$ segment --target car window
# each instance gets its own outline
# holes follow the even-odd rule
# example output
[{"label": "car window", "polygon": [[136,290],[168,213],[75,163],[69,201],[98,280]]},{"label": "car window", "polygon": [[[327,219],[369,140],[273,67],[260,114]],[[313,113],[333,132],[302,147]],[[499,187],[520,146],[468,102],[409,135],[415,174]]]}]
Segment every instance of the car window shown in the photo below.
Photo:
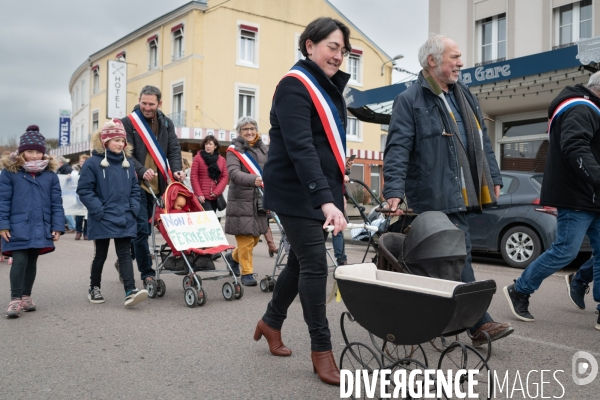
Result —
[{"label": "car window", "polygon": [[531,177],[531,181],[534,187],[539,191],[541,190],[541,188],[543,180],[543,174],[539,174]]},{"label": "car window", "polygon": [[509,176],[503,175],[502,178],[503,183],[503,187],[500,190],[500,195],[502,195],[510,193],[510,188],[513,182],[514,178]]}]

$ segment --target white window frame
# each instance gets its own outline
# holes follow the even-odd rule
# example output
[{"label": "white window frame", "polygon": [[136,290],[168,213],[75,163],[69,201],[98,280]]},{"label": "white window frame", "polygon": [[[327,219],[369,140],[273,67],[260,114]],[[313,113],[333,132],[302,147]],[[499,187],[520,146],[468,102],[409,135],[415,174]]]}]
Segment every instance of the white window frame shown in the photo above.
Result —
[{"label": "white window frame", "polygon": [[[236,44],[236,65],[253,68],[259,68],[259,60],[260,32],[260,27],[258,24],[242,21],[237,21]],[[254,34],[254,52],[252,61],[244,60],[241,58],[242,50],[242,40],[243,32],[250,32]],[[256,29],[257,31],[252,31],[242,28],[243,25],[245,25]]]},{"label": "white window frame", "polygon": [[[581,24],[580,5],[581,1],[578,1],[558,7],[553,9],[554,27],[554,40],[555,46],[559,46],[571,43],[574,43],[580,40],[580,22]],[[560,43],[560,8],[572,5],[573,18],[572,21],[572,38],[571,42],[567,43]],[[594,3],[593,0],[591,5],[592,9],[592,15],[591,24],[592,28],[591,37],[594,37]]]},{"label": "white window frame", "polygon": [[[178,113],[186,112],[185,106],[185,102],[186,88],[185,79],[179,80],[171,82],[171,114]],[[180,105],[181,109],[175,111],[174,107],[175,105],[175,88],[181,85],[183,88],[180,97],[181,97],[181,101]],[[175,125],[178,126],[184,126],[187,121],[187,116],[186,114],[182,125]]]},{"label": "white window frame", "polygon": [[75,105],[74,109],[75,111],[79,109],[80,107],[80,96],[79,85],[76,85],[75,92],[75,100],[74,105]]},{"label": "white window frame", "polygon": [[[148,52],[148,70],[152,70],[158,68],[158,63],[159,57],[158,50],[158,36],[153,39],[147,42]],[[153,58],[153,53],[154,55],[154,61]]]},{"label": "white window frame", "polygon": [[546,140],[549,138],[547,133],[532,135],[518,136],[507,138],[502,138],[503,123],[525,120],[530,120],[548,117],[547,112],[543,111],[539,111],[537,112],[532,112],[506,115],[497,117],[495,121],[495,140],[494,147],[496,160],[499,166],[501,165],[501,145],[503,144],[527,141]]},{"label": "white window frame", "polygon": [[301,34],[302,33],[295,33],[295,37],[294,44],[293,49],[294,47],[294,61],[295,63],[299,61],[300,60],[304,60],[305,58],[302,54],[299,48],[299,42]]},{"label": "white window frame", "polygon": [[[171,33],[172,43],[172,53],[171,60],[174,61],[181,59],[185,56],[185,25],[182,25],[181,27]],[[178,40],[180,43],[180,50],[178,53],[176,48]]]},{"label": "white window frame", "polygon": [[[507,39],[508,33],[508,23],[506,13],[502,13],[492,17],[492,33],[491,44],[492,52],[490,60],[483,60],[483,27],[484,21],[488,19],[488,18],[476,21],[477,27],[477,35],[478,63],[488,62],[502,58],[506,58],[508,53],[508,43]],[[505,36],[503,40],[499,40],[499,20],[504,19],[505,23]],[[505,53],[504,57],[499,57],[498,50],[500,41],[505,43]]]},{"label": "white window frame", "polygon": [[236,82],[234,85],[234,120],[233,125],[234,130],[240,117],[239,116],[239,96],[245,94],[242,92],[253,92],[254,96],[254,115],[251,116],[257,121],[259,120],[259,114],[260,116],[259,107],[259,95],[260,93],[258,85],[249,84]]},{"label": "white window frame", "polygon": [[80,137],[78,142],[83,142],[84,132],[85,132],[84,128],[85,126],[83,121],[81,124],[81,128]]},{"label": "white window frame", "polygon": [[92,79],[93,85],[92,90],[92,94],[95,94],[99,92],[100,84],[100,80],[99,67],[98,67],[92,71]]},{"label": "white window frame", "polygon": [[[348,113],[347,129],[346,134],[346,140],[354,142],[363,142],[363,134],[362,129],[363,131],[362,123],[359,119]],[[350,134],[353,125],[355,128],[356,134]]]},{"label": "white window frame", "polygon": [[[350,85],[362,87],[363,85],[363,74],[364,54],[362,49],[354,49],[352,50],[357,50],[361,53],[350,53],[347,58],[346,63],[346,72],[351,75],[349,82]],[[357,60],[357,69],[358,69],[355,76],[351,70],[351,59]]]},{"label": "white window frame", "polygon": [[[96,132],[100,129],[99,126],[99,109],[96,109],[92,111],[92,117],[91,134],[95,133]],[[94,115],[96,116],[96,120],[94,120]]]},{"label": "white window frame", "polygon": [[86,99],[85,98],[85,85],[86,81],[84,77],[81,82],[81,92],[80,105],[82,108],[85,104]]}]

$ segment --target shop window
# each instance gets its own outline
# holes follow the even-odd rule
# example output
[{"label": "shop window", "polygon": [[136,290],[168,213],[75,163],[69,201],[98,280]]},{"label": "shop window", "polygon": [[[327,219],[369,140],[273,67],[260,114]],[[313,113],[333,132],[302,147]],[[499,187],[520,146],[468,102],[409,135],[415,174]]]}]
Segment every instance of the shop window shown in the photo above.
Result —
[{"label": "shop window", "polygon": [[371,168],[371,183],[370,187],[373,194],[377,197],[378,197],[380,193],[381,181],[380,175],[381,169],[382,168],[378,165],[372,165]]},{"label": "shop window", "polygon": [[559,47],[571,45],[581,39],[592,38],[592,33],[593,20],[592,13],[592,0],[585,0],[565,5],[554,9],[555,42],[555,46]]},{"label": "shop window", "polygon": [[547,134],[547,130],[548,118],[537,118],[528,120],[508,121],[502,123],[502,137],[499,141],[500,147],[500,170],[511,170],[531,172],[544,172],[548,147]]},{"label": "shop window", "polygon": [[480,47],[480,52],[479,56],[480,64],[493,62],[502,61],[506,58],[506,45],[507,41],[506,22],[506,14],[504,13],[492,17],[486,18],[477,22],[478,32]]}]

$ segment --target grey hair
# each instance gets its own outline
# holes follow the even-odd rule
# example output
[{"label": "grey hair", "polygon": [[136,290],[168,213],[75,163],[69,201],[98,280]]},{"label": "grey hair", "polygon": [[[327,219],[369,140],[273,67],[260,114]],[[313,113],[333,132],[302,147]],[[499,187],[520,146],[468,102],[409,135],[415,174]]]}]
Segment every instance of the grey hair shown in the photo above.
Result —
[{"label": "grey hair", "polygon": [[243,127],[248,124],[253,124],[256,129],[258,132],[258,125],[256,120],[249,116],[242,116],[238,121],[236,127],[237,134],[240,135],[242,127]]},{"label": "grey hair", "polygon": [[425,69],[429,68],[428,60],[428,56],[431,55],[436,65],[436,66],[442,63],[442,56],[445,50],[445,46],[444,39],[447,39],[447,36],[437,34],[428,39],[420,48],[418,54],[418,58],[421,65]]},{"label": "grey hair", "polygon": [[587,86],[588,89],[593,90],[600,91],[600,71],[598,71],[590,76]]},{"label": "grey hair", "polygon": [[68,160],[63,156],[59,156],[56,158],[57,162],[59,162],[64,164],[68,163]]},{"label": "grey hair", "polygon": [[140,98],[144,95],[156,95],[158,103],[159,102],[160,103],[162,95],[160,89],[154,86],[148,85],[143,87],[140,93]]}]

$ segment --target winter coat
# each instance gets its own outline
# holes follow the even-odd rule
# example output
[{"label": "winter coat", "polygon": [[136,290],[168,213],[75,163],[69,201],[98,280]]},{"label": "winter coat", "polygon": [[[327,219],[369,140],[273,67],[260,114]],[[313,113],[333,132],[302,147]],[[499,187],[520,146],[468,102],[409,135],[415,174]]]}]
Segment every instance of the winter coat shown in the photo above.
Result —
[{"label": "winter coat", "polygon": [[[270,132],[269,157],[264,170],[265,198],[265,208],[283,214],[320,220],[326,220],[320,206],[326,203],[334,203],[339,210],[344,210],[343,191],[343,177],[314,104],[306,87],[295,77],[285,77],[279,82],[272,104],[270,115],[271,128]],[[338,71],[330,80],[321,68],[311,60],[301,60],[296,65],[302,67],[313,75],[321,87],[328,93],[336,108],[345,128],[347,123],[347,111],[342,93],[350,77],[346,72]]]},{"label": "winter coat", "polygon": [[[227,201],[225,231],[227,234],[236,235],[244,235],[259,236],[267,231],[267,223],[266,214],[257,212],[258,192],[254,183],[257,175],[250,173],[235,154],[227,152],[227,165],[230,181]],[[262,170],[267,160],[268,147],[259,139],[252,148],[241,136],[237,136],[232,142],[236,150],[242,153],[248,152],[257,162]]]},{"label": "winter coat", "polygon": [[[201,155],[200,150],[194,158],[191,169],[191,182],[194,194],[197,196],[203,196],[208,200],[216,200],[217,197],[223,193],[228,182],[228,170],[226,160],[220,155],[218,156],[217,165],[221,171],[221,175],[217,184],[209,176],[208,171],[208,167]],[[215,196],[211,196],[211,192],[215,194]]]},{"label": "winter coat", "polygon": [[68,163],[64,163],[62,166],[60,166],[56,172],[59,175],[66,175],[70,174],[73,170],[73,169]]},{"label": "winter coat", "polygon": [[[551,129],[549,133],[549,144],[540,199],[542,205],[560,208],[566,208],[596,212],[600,212],[600,119],[597,112],[590,105],[576,105],[569,108],[552,121]],[[579,84],[572,87],[568,86],[552,101],[548,111],[548,115],[550,119],[558,106],[567,99],[574,98],[586,98],[600,107],[600,98],[584,86]]]},{"label": "winter coat", "polygon": [[[87,159],[81,170],[77,190],[80,200],[88,210],[88,216],[87,235],[90,240],[135,237],[137,233],[136,217],[140,207],[140,191],[134,165],[130,157],[132,150],[129,144],[122,153],[116,154],[107,149],[105,150],[99,138],[99,132],[92,136],[93,151],[91,157]],[[107,151],[108,167],[103,167],[101,163]],[[131,166],[124,168],[122,164],[126,155]]]},{"label": "winter coat", "polygon": [[[182,160],[180,144],[176,134],[172,120],[167,117],[160,110],[156,110],[160,128],[157,137],[158,142],[169,163],[169,167],[173,173],[182,170]],[[133,147],[132,156],[137,176],[141,178],[147,170],[144,165],[148,152],[147,148],[139,134],[134,128],[128,116],[121,120],[127,135],[127,143]],[[154,171],[158,173],[158,181],[160,193],[155,194],[157,195],[164,194],[167,184],[160,172]],[[139,109],[139,105],[135,105],[134,110]]]},{"label": "winter coat", "polygon": [[61,189],[58,177],[54,172],[58,167],[58,163],[48,156],[43,156],[50,161],[47,168],[33,176],[22,168],[24,162],[22,157],[3,156],[0,162],[3,170],[0,176],[0,230],[9,230],[11,236],[8,243],[2,238],[1,245],[3,254],[9,256],[13,250],[36,249],[41,249],[40,254],[48,253],[54,250],[54,243],[52,239],[52,231],[65,232],[65,223]]},{"label": "winter coat", "polygon": [[[386,198],[402,198],[406,195],[409,207],[418,213],[429,211],[440,211],[447,214],[467,211],[462,195],[458,155],[451,136],[442,135],[442,131],[453,132],[450,115],[443,102],[432,90],[421,72],[416,82],[404,92],[397,96],[394,102],[384,157],[384,187],[382,195]],[[487,159],[493,184],[502,186],[501,176],[477,99],[462,82],[457,82],[458,87],[462,90],[471,108],[475,113],[483,134],[483,152]]]}]

